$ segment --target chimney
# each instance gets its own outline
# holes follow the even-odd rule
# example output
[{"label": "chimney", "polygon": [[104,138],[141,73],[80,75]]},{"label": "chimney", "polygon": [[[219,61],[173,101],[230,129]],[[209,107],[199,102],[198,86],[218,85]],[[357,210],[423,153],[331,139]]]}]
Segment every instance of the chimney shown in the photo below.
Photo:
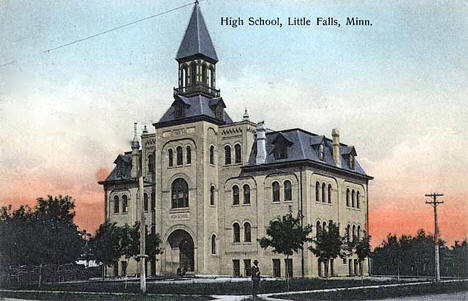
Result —
[{"label": "chimney", "polygon": [[266,163],[267,152],[266,151],[266,127],[265,129],[264,121],[257,123],[256,132],[256,146],[257,150],[256,157],[256,163],[257,165]]},{"label": "chimney", "polygon": [[340,134],[339,130],[335,128],[335,129],[332,130],[332,139],[333,137],[332,150],[333,158],[335,162],[336,166],[341,167],[341,163],[340,146]]}]

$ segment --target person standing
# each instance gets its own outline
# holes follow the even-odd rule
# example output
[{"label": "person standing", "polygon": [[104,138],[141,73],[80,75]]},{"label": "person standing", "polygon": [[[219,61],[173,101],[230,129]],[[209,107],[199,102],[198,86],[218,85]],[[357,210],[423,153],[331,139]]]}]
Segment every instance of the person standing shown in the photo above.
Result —
[{"label": "person standing", "polygon": [[258,261],[256,260],[254,260],[253,264],[254,264],[252,268],[251,269],[252,287],[252,292],[253,298],[256,298],[258,292],[260,280],[260,271],[258,265]]}]

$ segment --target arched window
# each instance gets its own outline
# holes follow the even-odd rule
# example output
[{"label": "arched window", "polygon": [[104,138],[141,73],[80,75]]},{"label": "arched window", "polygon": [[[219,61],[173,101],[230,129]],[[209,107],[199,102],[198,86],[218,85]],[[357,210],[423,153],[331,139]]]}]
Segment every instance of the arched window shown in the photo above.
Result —
[{"label": "arched window", "polygon": [[356,207],[359,208],[360,208],[360,195],[359,190],[356,194]]},{"label": "arched window", "polygon": [[210,205],[214,205],[215,203],[215,188],[216,187],[212,186],[210,188]]},{"label": "arched window", "polygon": [[236,185],[235,184],[232,188],[233,200],[233,205],[239,205],[239,187]]},{"label": "arched window", "polygon": [[148,165],[147,163],[148,168],[148,172],[150,173],[154,172],[154,157],[151,153],[148,157]]},{"label": "arched window", "polygon": [[202,67],[202,80],[204,84],[208,84],[207,68],[206,64],[203,64]]},{"label": "arched window", "polygon": [[291,182],[289,180],[285,180],[287,181],[284,181],[284,199],[285,201],[289,201],[292,200],[292,193]]},{"label": "arched window", "polygon": [[321,230],[321,225],[320,221],[317,221],[316,226],[316,236],[318,237],[319,234]]},{"label": "arched window", "polygon": [[238,223],[234,223],[233,226],[233,242],[240,242],[240,227]]},{"label": "arched window", "polygon": [[241,163],[242,158],[241,157],[241,148],[240,144],[236,144],[235,147],[235,163]]},{"label": "arched window", "polygon": [[191,164],[191,148],[192,147],[188,146],[186,148],[186,164]]},{"label": "arched window", "polygon": [[144,197],[143,202],[144,211],[147,212],[148,210],[148,197],[147,193],[144,193]]},{"label": "arched window", "polygon": [[350,192],[348,188],[346,191],[346,206],[350,207],[349,206],[350,204],[349,201],[349,196]]},{"label": "arched window", "polygon": [[209,156],[209,160],[210,164],[215,164],[214,161],[214,146],[212,146],[214,145],[210,146]]},{"label": "arched window", "polygon": [[244,198],[243,203],[246,204],[250,204],[250,186],[248,184],[244,184],[246,185],[243,185],[243,192]]},{"label": "arched window", "polygon": [[319,202],[320,202],[320,184],[317,180],[315,189],[316,201]]},{"label": "arched window", "polygon": [[352,227],[352,241],[354,242],[356,239],[356,228],[354,224]]},{"label": "arched window", "polygon": [[154,211],[155,209],[155,204],[156,206],[155,201],[155,194],[153,191],[151,194],[151,211]]},{"label": "arched window", "polygon": [[184,89],[186,87],[187,83],[187,71],[186,66],[183,65],[181,68],[181,85]]},{"label": "arched window", "polygon": [[346,232],[346,236],[348,243],[350,240],[350,225],[347,225]]},{"label": "arched window", "polygon": [[352,207],[355,207],[355,192],[356,191],[352,190]]},{"label": "arched window", "polygon": [[275,181],[275,182],[272,183],[272,192],[273,202],[279,202],[280,200],[280,188],[279,183]]},{"label": "arched window", "polygon": [[212,68],[209,68],[208,71],[208,83],[207,83],[209,87],[212,87],[213,79],[213,72]]},{"label": "arched window", "polygon": [[114,213],[119,213],[119,206],[120,208],[119,202],[119,198],[118,196],[114,196]]},{"label": "arched window", "polygon": [[326,227],[327,225],[325,221],[323,223],[323,228],[321,228],[325,231],[326,231]]},{"label": "arched window", "polygon": [[190,67],[191,71],[191,84],[194,85],[196,84],[197,80],[197,67],[195,62],[193,62]]},{"label": "arched window", "polygon": [[188,186],[187,182],[183,179],[179,178],[175,180],[174,181],[171,186],[172,190],[172,208],[181,208],[188,207],[189,205],[189,195]]},{"label": "arched window", "polygon": [[247,242],[251,242],[251,227],[250,223],[246,222],[244,224],[244,241]]},{"label": "arched window", "polygon": [[332,193],[332,187],[330,183],[328,186],[328,203],[331,203]]},{"label": "arched window", "polygon": [[126,195],[123,195],[122,198],[122,212],[125,213],[128,211],[128,199]]},{"label": "arched window", "polygon": [[168,164],[171,168],[173,165],[173,151],[174,150],[170,149],[168,151]]},{"label": "arched window", "polygon": [[231,164],[231,147],[228,145],[226,145],[225,148],[225,163],[226,165]]},{"label": "arched window", "polygon": [[216,235],[213,234],[211,238],[211,254],[214,254],[212,255],[216,254]]},{"label": "arched window", "polygon": [[176,148],[177,164],[178,165],[182,165],[183,163],[183,153],[182,146],[181,148],[180,146]]},{"label": "arched window", "polygon": [[326,189],[326,184],[324,183],[322,183],[322,188],[321,186],[322,190],[322,202],[325,202],[326,201],[325,197]]},{"label": "arched window", "polygon": [[360,239],[360,235],[361,229],[359,225],[357,228],[357,240],[359,243]]}]

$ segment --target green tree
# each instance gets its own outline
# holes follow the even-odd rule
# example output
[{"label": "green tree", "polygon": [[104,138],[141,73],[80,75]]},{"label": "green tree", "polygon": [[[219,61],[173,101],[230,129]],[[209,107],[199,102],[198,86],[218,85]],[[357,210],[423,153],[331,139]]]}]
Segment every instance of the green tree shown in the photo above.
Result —
[{"label": "green tree", "polygon": [[[304,248],[304,243],[312,241],[308,236],[312,230],[312,226],[308,225],[302,225],[300,217],[294,218],[290,212],[282,217],[278,217],[270,221],[268,228],[266,230],[267,237],[263,237],[257,240],[263,249],[271,248],[274,253],[282,254],[286,256],[286,260],[295,253]],[[288,280],[291,275],[287,272],[287,276]],[[289,280],[288,282],[288,290],[289,288]]]},{"label": "green tree", "polygon": [[355,252],[358,258],[359,262],[359,272],[361,276],[363,276],[362,265],[362,263],[365,259],[366,258],[370,256],[371,252],[370,242],[371,236],[369,235],[364,235],[363,238],[356,242],[355,247]]},{"label": "green tree", "polygon": [[325,276],[328,277],[328,271],[329,263],[331,259],[336,259],[337,257],[344,258],[346,257],[345,237],[340,236],[339,229],[335,223],[332,222],[328,224],[328,228],[317,229],[317,233],[316,238],[312,240],[313,245],[308,248],[311,252],[323,262],[325,262]]},{"label": "green tree", "polygon": [[121,238],[121,228],[117,226],[115,222],[107,221],[100,225],[93,238],[91,238],[90,245],[93,254],[97,261],[103,263],[103,278],[105,278],[105,267],[115,263],[123,254],[120,242]]},{"label": "green tree", "polygon": [[[74,201],[68,196],[64,197],[60,196],[52,198],[50,195],[48,199],[39,198],[37,204],[33,209],[28,206],[21,206],[14,211],[11,206],[1,208],[0,216],[0,252],[8,257],[13,264],[22,265],[39,266],[39,279],[38,284],[40,287],[42,280],[42,266],[48,264],[57,264],[72,263],[79,259],[83,249],[84,243],[77,226],[73,222],[73,215]],[[56,208],[56,204],[60,204],[61,210],[51,210],[51,208]]]}]

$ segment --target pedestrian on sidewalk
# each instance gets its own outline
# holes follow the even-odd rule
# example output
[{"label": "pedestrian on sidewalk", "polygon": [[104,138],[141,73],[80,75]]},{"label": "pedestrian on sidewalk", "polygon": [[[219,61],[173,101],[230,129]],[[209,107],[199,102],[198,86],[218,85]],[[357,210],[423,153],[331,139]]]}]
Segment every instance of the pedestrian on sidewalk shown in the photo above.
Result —
[{"label": "pedestrian on sidewalk", "polygon": [[252,295],[254,299],[256,299],[259,288],[260,278],[260,271],[258,265],[258,261],[256,260],[254,260],[254,264],[252,268],[251,269],[252,287]]}]

